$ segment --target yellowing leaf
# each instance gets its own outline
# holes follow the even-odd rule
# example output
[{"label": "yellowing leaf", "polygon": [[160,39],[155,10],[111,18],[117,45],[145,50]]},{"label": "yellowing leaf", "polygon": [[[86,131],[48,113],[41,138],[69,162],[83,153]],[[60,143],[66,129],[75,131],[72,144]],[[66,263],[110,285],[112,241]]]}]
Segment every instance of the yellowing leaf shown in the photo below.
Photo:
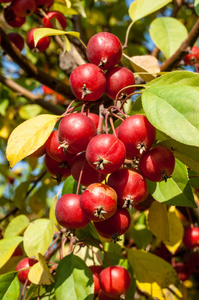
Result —
[{"label": "yellowing leaf", "polygon": [[168,215],[166,205],[160,203],[154,200],[149,209],[148,219],[148,223],[151,231],[156,237],[163,241],[168,241],[170,240],[169,233],[169,228]]},{"label": "yellowing leaf", "polygon": [[61,116],[57,116],[48,114],[44,114],[32,118],[24,122],[15,128],[12,132],[8,140],[7,148],[6,152],[6,156],[10,164],[11,168],[18,162],[27,156],[31,154],[44,144],[47,139],[52,131],[58,118]]},{"label": "yellowing leaf", "polygon": [[11,237],[0,240],[0,268],[5,265],[12,255],[17,246],[23,241],[23,237],[19,236],[15,236],[17,237]]},{"label": "yellowing leaf", "polygon": [[130,58],[130,61],[132,66],[136,73],[137,72],[141,72],[146,73],[146,72],[149,74],[144,74],[140,73],[140,77],[146,81],[147,82],[151,81],[152,80],[157,76],[156,74],[160,72],[160,69],[158,61],[156,57],[149,55],[143,55],[141,56],[134,56]]},{"label": "yellowing leaf", "polygon": [[79,39],[80,41],[80,34],[79,32],[71,31],[66,31],[54,29],[48,28],[38,28],[40,29],[36,29],[33,34],[34,38],[34,42],[35,46],[35,48],[37,44],[40,39],[47,36],[64,35],[71,35]]},{"label": "yellowing leaf", "polygon": [[30,223],[28,217],[24,215],[18,215],[17,217],[13,218],[6,228],[5,230],[4,237],[5,238],[6,238],[19,235],[22,233],[29,224]]},{"label": "yellowing leaf", "polygon": [[[150,295],[154,299],[164,300],[166,299],[173,300],[182,299],[182,296],[180,282],[176,272],[172,266],[172,265],[167,262],[159,257],[153,254],[146,252],[147,251],[128,249],[128,259],[134,271],[138,288],[142,291]],[[167,295],[167,297],[164,296]]]},{"label": "yellowing leaf", "polygon": [[171,0],[136,0],[130,5],[129,10],[129,15],[130,17],[133,21],[134,22],[156,11],[160,9],[169,3],[173,1]]},{"label": "yellowing leaf", "polygon": [[176,251],[179,247],[182,242],[183,237],[184,233],[183,225],[182,224],[178,217],[177,217],[175,212],[171,212],[171,210],[168,214],[169,225],[169,229],[170,241],[168,242],[164,242],[165,245],[169,251],[173,254],[175,254]]},{"label": "yellowing leaf", "polygon": [[38,256],[39,262],[32,266],[28,274],[28,277],[30,281],[34,284],[39,285],[49,285],[55,282],[46,264],[44,257],[39,253]]}]

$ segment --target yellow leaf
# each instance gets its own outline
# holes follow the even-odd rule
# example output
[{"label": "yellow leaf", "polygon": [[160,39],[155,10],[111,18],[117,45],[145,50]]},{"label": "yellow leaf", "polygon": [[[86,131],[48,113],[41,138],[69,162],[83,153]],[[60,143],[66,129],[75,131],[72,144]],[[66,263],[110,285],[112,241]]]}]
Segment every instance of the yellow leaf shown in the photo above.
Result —
[{"label": "yellow leaf", "polygon": [[23,237],[19,236],[14,236],[16,237],[3,238],[5,239],[0,240],[0,268],[6,264],[11,257],[18,245],[23,241]]},{"label": "yellow leaf", "polygon": [[163,241],[169,241],[170,239],[169,232],[169,228],[168,215],[166,205],[162,204],[157,201],[153,201],[149,209],[148,219],[148,223],[151,231],[156,237]]},{"label": "yellow leaf", "polygon": [[38,255],[39,261],[39,262],[32,266],[28,274],[28,277],[30,281],[34,284],[39,285],[50,285],[55,282],[46,264],[44,257],[39,253]]},{"label": "yellow leaf", "polygon": [[173,254],[175,254],[176,251],[179,247],[181,245],[184,233],[184,229],[182,224],[181,222],[176,215],[176,213],[171,211],[169,211],[168,216],[169,224],[169,228],[170,234],[169,232],[170,238],[170,242],[164,242],[165,245],[169,251]]},{"label": "yellow leaf", "polygon": [[128,253],[128,260],[134,271],[138,288],[145,293],[149,294],[153,299],[166,300],[164,299],[173,300],[182,299],[181,287],[179,278],[178,278],[177,274],[172,265],[167,262],[159,257],[155,255],[142,250],[127,249]]},{"label": "yellow leaf", "polygon": [[34,42],[35,46],[35,48],[37,44],[40,39],[47,36],[64,35],[70,35],[74,36],[80,40],[80,34],[79,32],[71,31],[66,31],[54,29],[48,28],[38,28],[40,29],[36,29],[33,34],[34,38]]},{"label": "yellow leaf", "polygon": [[61,116],[57,116],[48,114],[44,114],[32,118],[24,122],[15,128],[12,132],[8,140],[6,152],[6,156],[10,164],[11,169],[17,162],[22,161],[22,159],[36,151],[40,147],[43,145],[49,136],[53,129],[57,120]]},{"label": "yellow leaf", "polygon": [[[157,77],[157,74],[160,73],[160,69],[158,61],[156,57],[149,55],[143,55],[141,56],[134,56],[130,58],[130,61],[132,66],[135,71],[136,72],[140,73],[140,77],[147,82],[151,81],[152,80]],[[142,74],[142,72],[144,73],[146,74]]]}]

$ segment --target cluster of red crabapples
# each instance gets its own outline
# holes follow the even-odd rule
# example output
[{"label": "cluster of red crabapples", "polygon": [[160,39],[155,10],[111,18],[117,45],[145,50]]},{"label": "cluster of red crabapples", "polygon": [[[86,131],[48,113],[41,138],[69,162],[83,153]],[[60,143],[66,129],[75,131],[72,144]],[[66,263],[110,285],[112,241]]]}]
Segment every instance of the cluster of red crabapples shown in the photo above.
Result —
[{"label": "cluster of red crabapples", "polygon": [[[58,201],[55,212],[57,220],[61,226],[70,230],[82,228],[92,221],[100,236],[115,241],[128,230],[131,220],[129,209],[146,199],[149,194],[146,179],[157,182],[169,178],[174,170],[175,160],[173,154],[168,148],[158,145],[152,148],[156,137],[156,129],[144,115],[135,115],[125,118],[113,134],[107,132],[99,134],[98,130],[100,121],[99,116],[93,113],[75,112],[68,108],[65,115],[60,121],[58,129],[52,132],[45,144],[45,162],[47,170],[59,181],[71,174],[76,181],[85,188],[81,195],[75,194],[65,194]],[[121,101],[132,92],[134,80],[133,72],[124,67],[115,67],[121,57],[121,44],[117,37],[109,33],[100,33],[93,36],[90,40],[87,47],[88,58],[91,62],[77,67],[71,74],[70,79],[72,91],[79,100],[92,101],[99,99],[105,91],[109,97],[114,99],[119,95]],[[124,167],[126,159],[140,161],[137,169],[130,167]],[[96,54],[95,47],[101,49],[100,56]],[[132,76],[124,75],[126,71],[121,74],[125,68]],[[124,91],[127,85],[128,89],[120,94],[120,90]]]},{"label": "cluster of red crabapples", "polygon": [[[54,2],[54,0],[15,0],[11,1],[9,0],[0,0],[0,3],[7,3],[9,4],[4,6],[4,18],[8,25],[14,28],[18,28],[22,26],[26,22],[26,18],[34,13],[35,14],[42,18],[42,26],[49,28],[53,28],[55,24],[61,29],[65,30],[67,24],[67,20],[65,16],[61,12],[57,11],[48,11]],[[26,42],[29,48],[34,51],[39,52],[45,51],[49,47],[50,43],[50,37],[45,37],[40,40],[35,48],[34,42],[33,33],[37,28],[32,28],[27,34],[26,38]],[[7,35],[12,42],[21,52],[24,47],[24,39],[18,32],[12,32]]]}]

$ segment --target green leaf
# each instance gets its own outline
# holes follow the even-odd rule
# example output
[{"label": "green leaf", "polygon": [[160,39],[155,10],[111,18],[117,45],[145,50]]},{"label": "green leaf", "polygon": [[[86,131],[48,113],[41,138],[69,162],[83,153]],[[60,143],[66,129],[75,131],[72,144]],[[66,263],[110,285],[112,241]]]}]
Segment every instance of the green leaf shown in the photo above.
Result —
[{"label": "green leaf", "polygon": [[101,241],[99,237],[93,224],[94,223],[89,223],[87,226],[81,229],[76,230],[75,233],[78,238],[78,239],[83,240],[85,239],[86,243],[93,246],[98,247],[99,247],[99,244],[101,244]]},{"label": "green leaf", "polygon": [[[26,293],[25,300],[38,300],[38,288],[39,288],[39,299],[42,300],[55,300],[54,286],[53,284],[46,286],[44,286],[40,285],[39,287],[37,285],[31,284],[29,288]],[[31,295],[31,299],[30,297]]]},{"label": "green leaf", "polygon": [[183,144],[176,141],[172,139],[165,139],[164,141],[159,144],[163,145],[172,150],[175,157],[181,161],[192,170],[196,172],[199,172],[199,158],[198,154],[199,152],[199,148],[197,147],[186,145]]},{"label": "green leaf", "polygon": [[[165,299],[170,299],[174,300],[181,299],[182,295],[180,289],[180,282],[176,272],[170,263],[169,263],[155,255],[141,250],[134,250],[130,249],[128,252],[128,258],[131,265],[134,271],[136,278],[138,288],[142,291],[152,296],[153,299],[157,298],[161,300]],[[176,298],[169,297],[167,298],[166,295],[169,291],[174,297],[176,294]]]},{"label": "green leaf", "polygon": [[68,176],[64,182],[63,188],[62,191],[62,195],[70,193],[76,193],[77,185],[77,183],[72,176],[71,174],[69,177]]},{"label": "green leaf", "polygon": [[20,285],[17,276],[17,272],[14,272],[10,273],[4,274],[0,276],[0,300],[17,300],[19,299],[20,291]]},{"label": "green leaf", "polygon": [[9,100],[7,99],[2,100],[1,98],[0,109],[0,115],[5,116],[6,114],[6,110],[9,105]]},{"label": "green leaf", "polygon": [[29,224],[30,223],[28,217],[24,215],[18,215],[17,217],[13,218],[9,224],[8,225],[6,229],[5,228],[4,238],[6,238],[19,235],[24,231]]},{"label": "green leaf", "polygon": [[166,85],[164,86],[157,86],[149,88],[143,91],[142,100],[142,104],[147,117],[150,122],[158,129],[172,138],[179,142],[193,146],[199,146],[199,92],[193,88],[189,86]]},{"label": "green leaf", "polygon": [[194,4],[196,13],[199,17],[199,0],[195,0]]},{"label": "green leaf", "polygon": [[73,300],[80,300],[84,299],[89,300],[93,300],[94,292],[94,286],[92,273],[85,263],[82,259],[72,254],[66,256],[60,261],[58,265],[56,274],[55,293],[57,299],[62,300],[68,299]]},{"label": "green leaf", "polygon": [[186,38],[188,34],[186,27],[179,21],[174,18],[170,17],[160,17],[162,18],[158,18],[154,19],[150,26],[149,31],[151,37],[155,44],[164,54],[166,58],[168,58],[179,48],[181,44]]},{"label": "green leaf", "polygon": [[24,234],[24,249],[26,253],[29,257],[33,257],[37,259],[38,259],[38,253],[44,255],[50,244],[52,240],[54,232],[54,224],[52,220],[42,219],[38,219],[34,221],[27,227],[27,228]]},{"label": "green leaf", "polygon": [[130,5],[129,10],[129,15],[130,17],[133,21],[134,22],[156,11],[160,9],[169,3],[173,1],[171,0],[155,0],[157,1],[151,0],[136,0]]},{"label": "green leaf", "polygon": [[163,241],[169,241],[169,226],[167,209],[166,205],[160,203],[154,200],[149,209],[148,219],[148,223],[151,231],[156,237]]},{"label": "green leaf", "polygon": [[36,116],[40,114],[42,110],[42,109],[39,105],[35,104],[26,104],[28,105],[21,106],[19,110],[19,114],[21,118],[26,120]]},{"label": "green leaf", "polygon": [[199,74],[197,73],[192,72],[188,71],[174,71],[163,75],[151,81],[145,85],[146,88],[154,86],[171,85],[186,86],[190,86],[194,88],[199,91]]},{"label": "green leaf", "polygon": [[159,202],[164,204],[181,206],[196,207],[196,206],[191,188],[188,178],[187,170],[185,165],[183,163],[176,159],[175,168],[171,178],[168,179],[167,182],[163,181],[159,182],[154,182],[148,181],[148,185],[149,191],[153,198]]},{"label": "green leaf", "polygon": [[14,205],[18,207],[20,209],[26,208],[25,207],[26,203],[25,202],[25,198],[30,185],[30,181],[25,181],[27,182],[23,182],[16,188],[14,197],[13,201]]}]

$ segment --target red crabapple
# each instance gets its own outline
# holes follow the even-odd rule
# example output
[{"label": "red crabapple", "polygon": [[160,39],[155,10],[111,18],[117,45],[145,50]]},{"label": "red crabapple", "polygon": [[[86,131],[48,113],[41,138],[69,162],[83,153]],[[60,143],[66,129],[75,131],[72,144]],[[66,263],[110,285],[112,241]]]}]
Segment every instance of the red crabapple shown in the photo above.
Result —
[{"label": "red crabapple", "polygon": [[101,272],[104,268],[104,267],[97,265],[91,265],[93,266],[89,266],[89,269],[92,271],[94,284],[94,294],[97,294],[98,293],[100,289],[99,282],[99,276]]},{"label": "red crabapple", "polygon": [[131,208],[137,204],[145,200],[149,194],[146,181],[144,177],[137,171],[133,169],[118,169],[109,176],[108,181],[108,185],[113,188],[116,192],[118,197],[118,206]]},{"label": "red crabapple", "polygon": [[184,58],[184,63],[188,65],[192,65],[196,64],[199,60],[199,48],[195,46],[193,46],[190,52],[190,53],[187,54]]},{"label": "red crabapple", "polygon": [[111,33],[107,32],[100,32],[91,37],[87,45],[86,53],[89,61],[104,70],[110,69],[111,68],[118,64],[121,58],[122,54],[122,46],[120,41],[117,36]]},{"label": "red crabapple", "polygon": [[58,130],[58,139],[61,146],[69,152],[74,153],[85,151],[89,142],[96,134],[97,133],[95,125],[91,118],[80,113],[71,113],[73,114],[66,115],[60,122]]},{"label": "red crabapple", "polygon": [[118,207],[114,215],[106,220],[105,220],[101,222],[95,222],[93,223],[99,235],[107,239],[110,239],[115,242],[119,240],[118,237],[126,232],[130,226],[131,222],[131,217],[129,212],[128,209]]},{"label": "red crabapple", "polygon": [[63,30],[65,30],[66,26],[67,26],[67,22],[66,18],[61,12],[57,11],[49,11],[49,13],[48,11],[44,17],[43,16],[42,22],[43,26],[49,28],[56,28],[53,26],[53,22],[55,23],[57,20]]},{"label": "red crabapple", "polygon": [[86,188],[86,189],[82,194],[80,198],[80,205],[82,209],[85,213],[90,219],[91,220],[95,222],[100,222],[109,218],[116,212],[117,208],[117,195],[115,191],[110,187],[107,185],[100,183],[94,183],[90,185]]},{"label": "red crabapple", "polygon": [[184,231],[184,233],[183,242],[186,248],[191,249],[195,248],[199,246],[199,227],[186,227]]},{"label": "red crabapple", "polygon": [[153,144],[155,140],[156,134],[156,130],[154,126],[150,123],[146,117],[142,115],[136,114],[125,119],[120,125],[117,134],[118,138],[123,142],[126,148],[126,157],[130,159],[135,156],[139,156],[145,151],[149,150]]},{"label": "red crabapple", "polygon": [[154,182],[158,182],[162,180],[166,180],[170,177],[174,170],[175,164],[175,158],[172,152],[167,148],[163,146],[159,145],[146,152],[144,152],[140,158],[139,165],[139,167],[143,175],[149,180]]},{"label": "red crabapple", "polygon": [[106,88],[105,92],[110,98],[114,100],[120,90],[128,86],[132,86],[121,91],[118,96],[118,100],[123,100],[129,95],[135,91],[135,87],[133,87],[134,83],[135,85],[135,80],[134,75],[129,69],[124,67],[117,66],[110,69],[105,73],[106,79]]},{"label": "red crabapple", "polygon": [[21,51],[23,50],[24,46],[24,40],[22,36],[16,32],[11,32],[13,33],[8,33],[8,36],[12,43],[15,44],[16,47]]},{"label": "red crabapple", "polygon": [[4,9],[4,16],[5,20],[11,27],[16,28],[20,27],[25,23],[26,19],[26,17],[20,17],[15,14],[13,8],[11,4],[9,7],[8,5],[8,7]]},{"label": "red crabapple", "polygon": [[102,97],[105,91],[106,85],[106,80],[105,76],[103,72],[99,67],[95,65],[90,63],[86,63],[79,66],[74,69],[71,74],[69,79],[70,81],[72,91],[75,96],[79,99],[85,101],[93,101],[97,100]]},{"label": "red crabapple", "polygon": [[26,17],[30,15],[35,11],[36,7],[36,5],[35,0],[14,0],[12,3],[12,7],[15,14],[19,17]]},{"label": "red crabapple", "polygon": [[124,267],[118,266],[110,266],[101,271],[99,278],[100,287],[101,289],[106,295],[114,297],[115,296],[119,296],[125,294],[129,290],[131,283],[131,276],[129,272]]},{"label": "red crabapple", "polygon": [[91,139],[86,149],[86,157],[90,165],[101,173],[104,174],[108,174],[113,172],[119,168],[123,163],[125,159],[126,154],[126,150],[124,145],[118,138],[113,135],[109,134],[100,134]]},{"label": "red crabapple", "polygon": [[80,195],[70,194],[64,194],[58,201],[56,205],[55,211],[55,215],[57,220],[59,224],[65,228],[70,229],[79,229],[84,227],[89,224],[90,220],[80,207]]},{"label": "red crabapple", "polygon": [[58,183],[60,183],[63,178],[66,178],[71,175],[71,171],[70,168],[66,162],[59,162],[50,157],[48,154],[46,154],[44,160],[46,167],[47,171],[51,174],[53,178],[57,180]]}]

